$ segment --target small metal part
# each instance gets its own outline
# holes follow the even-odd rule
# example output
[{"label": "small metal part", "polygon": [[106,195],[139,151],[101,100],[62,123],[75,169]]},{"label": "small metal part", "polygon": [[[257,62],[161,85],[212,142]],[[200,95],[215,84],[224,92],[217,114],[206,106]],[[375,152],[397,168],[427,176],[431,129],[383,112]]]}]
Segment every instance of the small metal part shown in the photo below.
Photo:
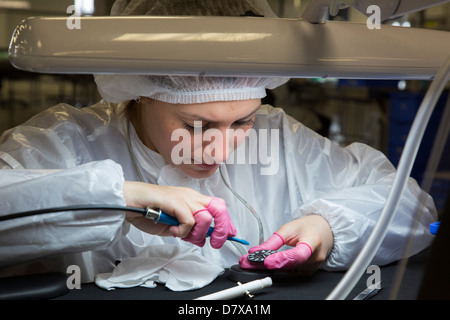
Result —
[{"label": "small metal part", "polygon": [[146,209],[146,213],[145,217],[149,219],[154,221],[154,223],[158,223],[159,220],[161,215],[161,209],[157,209],[158,211],[155,210],[147,207]]},{"label": "small metal part", "polygon": [[382,288],[381,283],[383,282],[381,281],[379,282],[378,282],[373,286],[371,286],[364,290],[356,296],[353,300],[367,300],[369,299],[378,293]]},{"label": "small metal part", "polygon": [[272,250],[261,250],[252,253],[247,256],[247,258],[250,262],[259,263],[263,263],[266,258],[270,255],[275,253],[278,251]]},{"label": "small metal part", "polygon": [[[249,299],[253,299],[254,297],[253,293],[252,295],[251,293],[248,289],[247,291],[246,289],[245,294]],[[240,287],[242,284],[241,282],[237,282],[237,283]]]}]

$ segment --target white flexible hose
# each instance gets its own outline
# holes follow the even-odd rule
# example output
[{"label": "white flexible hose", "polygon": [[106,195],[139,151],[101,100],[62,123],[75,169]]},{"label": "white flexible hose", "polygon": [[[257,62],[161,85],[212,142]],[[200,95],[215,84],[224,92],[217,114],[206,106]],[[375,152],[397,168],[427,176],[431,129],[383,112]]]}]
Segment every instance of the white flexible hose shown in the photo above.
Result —
[{"label": "white flexible hose", "polygon": [[259,215],[258,214],[250,204],[249,204],[235,191],[234,190],[226,180],[224,177],[222,170],[222,165],[221,167],[220,165],[219,170],[222,180],[227,188],[231,191],[236,198],[241,201],[248,210],[252,213],[256,220],[258,224],[259,236],[259,244],[261,245],[264,241],[264,230],[262,222]]},{"label": "white flexible hose", "polygon": [[422,103],[416,115],[404,147],[399,163],[393,185],[385,205],[377,223],[371,235],[352,265],[338,284],[328,296],[326,300],[341,300],[345,299],[358,281],[372,260],[376,253],[387,232],[387,229],[392,220],[411,171],[413,165],[422,139],[432,113],[443,90],[450,77],[450,57],[449,57],[432,82]]}]

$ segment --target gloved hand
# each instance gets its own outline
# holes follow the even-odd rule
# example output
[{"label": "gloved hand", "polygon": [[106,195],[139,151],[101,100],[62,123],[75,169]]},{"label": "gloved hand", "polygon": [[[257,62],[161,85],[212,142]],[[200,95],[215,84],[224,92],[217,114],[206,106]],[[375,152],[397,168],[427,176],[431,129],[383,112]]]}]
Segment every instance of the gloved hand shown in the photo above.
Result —
[{"label": "gloved hand", "polygon": [[161,236],[168,236],[179,237],[200,246],[204,245],[206,236],[209,230],[210,225],[214,220],[215,229],[211,236],[211,244],[213,248],[218,248],[222,247],[228,236],[236,236],[236,230],[232,223],[224,200],[219,198],[215,198],[201,194],[194,190],[189,188],[156,185],[133,181],[125,181],[124,186],[124,197],[128,206],[139,208],[159,208],[169,215],[175,217],[178,221],[180,225],[172,226],[161,223],[156,224],[141,214],[131,212],[127,212],[126,220],[144,232]]},{"label": "gloved hand", "polygon": [[296,219],[284,225],[265,242],[262,245],[254,247],[249,250],[250,253],[263,249],[272,250],[277,250],[286,245],[294,248],[276,253],[269,256],[265,259],[264,264],[260,263],[253,263],[247,260],[247,255],[242,256],[239,262],[242,268],[251,269],[281,269],[285,271],[294,271],[299,274],[306,275],[312,275],[322,264],[329,255],[334,245],[334,236],[329,224],[324,218],[318,215],[309,215]]},{"label": "gloved hand", "polygon": [[182,239],[201,247],[205,244],[205,238],[213,220],[214,222],[214,231],[211,235],[210,243],[212,247],[217,249],[221,248],[229,236],[231,237],[235,236],[237,232],[231,220],[224,200],[220,198],[213,198],[205,208],[197,211],[193,214],[195,220],[195,224],[188,236]]},{"label": "gloved hand", "polygon": [[[290,270],[307,261],[311,256],[313,252],[310,246],[304,242],[300,242],[292,249],[275,253],[269,256],[265,259],[264,264],[260,263],[252,263],[247,259],[248,253],[240,258],[239,262],[242,268],[247,269],[273,269]],[[275,232],[268,240],[259,246],[254,247],[249,250],[249,254],[261,250],[273,250],[277,251],[286,243],[282,236]]]}]

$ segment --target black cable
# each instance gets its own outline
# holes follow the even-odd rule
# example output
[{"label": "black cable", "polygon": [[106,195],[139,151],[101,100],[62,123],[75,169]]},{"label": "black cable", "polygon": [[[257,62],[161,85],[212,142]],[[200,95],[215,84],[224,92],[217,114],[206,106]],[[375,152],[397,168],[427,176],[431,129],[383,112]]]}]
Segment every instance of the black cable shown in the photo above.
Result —
[{"label": "black cable", "polygon": [[101,210],[118,211],[125,211],[138,213],[146,215],[146,209],[131,207],[122,206],[102,205],[75,205],[73,206],[69,206],[49,208],[40,209],[22,212],[12,214],[0,217],[0,221],[10,220],[25,217],[36,215],[40,215],[58,212],[71,211]]}]

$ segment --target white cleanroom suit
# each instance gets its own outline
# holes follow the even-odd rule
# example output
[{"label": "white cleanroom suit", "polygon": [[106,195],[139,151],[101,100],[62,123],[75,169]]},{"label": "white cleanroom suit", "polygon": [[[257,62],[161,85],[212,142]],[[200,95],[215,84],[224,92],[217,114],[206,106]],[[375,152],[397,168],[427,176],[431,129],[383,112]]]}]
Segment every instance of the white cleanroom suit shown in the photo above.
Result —
[{"label": "white cleanroom suit", "polygon": [[[80,109],[61,104],[41,113],[20,126],[5,132],[0,140],[0,215],[64,205],[98,204],[125,205],[123,194],[123,181],[142,179],[146,182],[193,188],[201,193],[225,199],[232,220],[237,230],[237,237],[251,242],[248,248],[259,244],[258,225],[253,215],[227,188],[218,172],[208,178],[196,179],[187,176],[176,167],[165,163],[161,156],[144,146],[122,113],[125,104],[108,104],[103,101],[91,107]],[[342,148],[315,133],[287,115],[281,110],[265,105],[258,111],[253,129],[261,144],[262,139],[276,133],[278,137],[276,148],[278,152],[271,154],[269,149],[264,160],[243,164],[239,162],[222,164],[223,175],[235,191],[253,207],[260,216],[266,238],[287,222],[305,215],[316,214],[323,216],[330,224],[334,237],[334,246],[330,255],[321,268],[328,270],[340,270],[349,267],[369,236],[385,203],[395,172],[394,168],[382,153],[362,144],[355,144]],[[83,281],[92,281],[96,273],[111,271],[115,262],[133,255],[150,244],[175,243],[185,246],[192,245],[179,239],[161,237],[145,234],[126,222],[124,212],[82,211],[55,213],[5,221],[0,224],[0,263],[2,268],[34,259],[47,260],[60,267],[75,264],[82,268]],[[392,223],[373,263],[381,266],[401,258],[423,191],[412,178],[408,183]],[[414,241],[412,255],[429,246],[433,238],[429,231],[429,224],[436,221],[437,215],[432,199],[427,195]],[[203,255],[225,267],[237,264],[242,253],[229,241],[219,250],[211,248],[208,241],[201,250]],[[247,142],[234,151],[253,156],[260,146]]]}]

